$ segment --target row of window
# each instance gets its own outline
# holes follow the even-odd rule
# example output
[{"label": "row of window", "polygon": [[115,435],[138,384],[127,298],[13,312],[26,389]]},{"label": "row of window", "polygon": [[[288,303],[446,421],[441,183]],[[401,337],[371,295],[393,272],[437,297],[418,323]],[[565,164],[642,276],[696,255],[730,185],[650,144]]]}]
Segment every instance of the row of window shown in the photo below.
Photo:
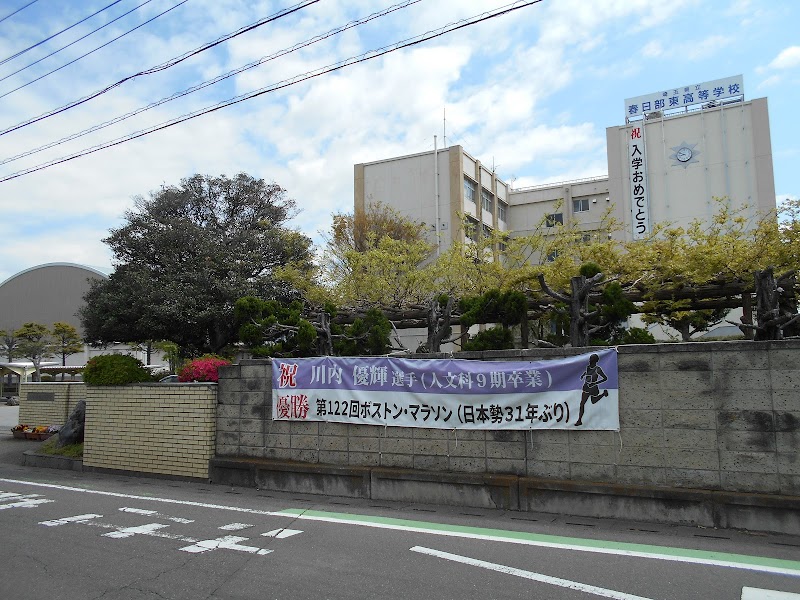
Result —
[{"label": "row of window", "polygon": [[[471,202],[477,206],[477,184],[466,177],[464,179],[464,196],[466,201]],[[494,196],[488,191],[481,186],[481,196],[482,208],[484,212],[493,213]],[[498,213],[498,219],[505,222],[507,219],[507,205],[500,200],[497,205]]]},{"label": "row of window", "polygon": [[[590,209],[590,202],[588,198],[580,198],[578,199],[573,199],[573,212],[588,212]],[[563,224],[563,213],[554,213],[547,216],[547,227],[553,227],[556,223]]]}]

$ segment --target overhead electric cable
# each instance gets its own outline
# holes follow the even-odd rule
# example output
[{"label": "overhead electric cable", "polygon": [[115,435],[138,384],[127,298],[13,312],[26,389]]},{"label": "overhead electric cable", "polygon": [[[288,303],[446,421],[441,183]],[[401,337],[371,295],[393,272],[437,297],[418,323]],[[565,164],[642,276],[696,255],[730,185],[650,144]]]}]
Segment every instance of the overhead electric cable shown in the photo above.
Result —
[{"label": "overhead electric cable", "polygon": [[137,10],[153,0],[145,0],[144,2],[92,31],[62,47],[39,59],[1,78],[0,77],[0,82],[5,80],[38,63],[85,39],[90,36],[108,26]]},{"label": "overhead electric cable", "polygon": [[0,95],[0,99],[5,97],[38,81],[86,57],[144,26],[184,4],[189,0],[182,0],[181,2],[133,28],[105,43],[65,64],[5,93]]},{"label": "overhead electric cable", "polygon": [[102,8],[74,24],[28,47],[1,61],[0,60],[0,65],[4,64],[9,61],[41,45],[63,33],[82,23],[122,1],[123,0],[115,0],[115,1]]},{"label": "overhead electric cable", "polygon": [[69,103],[65,105],[1,131],[0,135],[3,135],[67,110],[84,103],[117,87],[130,80],[143,75],[147,75],[167,69],[193,56],[218,45],[242,34],[287,16],[320,1],[318,0],[306,0],[297,4],[282,10],[256,22],[201,46],[191,51],[148,69],[124,78],[106,87],[80,99]]},{"label": "overhead electric cable", "polygon": [[329,38],[345,31],[422,1],[423,0],[406,0],[405,2],[397,4],[358,20],[352,21],[344,25],[272,54],[206,81],[120,116],[57,140],[8,158],[0,160],[0,166],[14,161],[43,151],[114,125],[146,111],[210,86],[236,75]]},{"label": "overhead electric cable", "polygon": [[269,93],[357,64],[368,61],[405,48],[411,47],[454,31],[474,25],[515,11],[542,2],[542,0],[530,0],[526,2],[516,2],[475,16],[468,19],[463,19],[440,28],[393,44],[369,51],[312,71],[307,72],[266,87],[234,97],[216,104],[131,134],[98,145],[67,156],[34,166],[0,178],[1,183],[100,151],[112,147],[122,144],[238,103]]},{"label": "overhead electric cable", "polygon": [[6,16],[2,18],[0,18],[0,23],[1,23],[11,17],[28,7],[35,3],[38,0],[32,0],[32,1],[13,12]]}]

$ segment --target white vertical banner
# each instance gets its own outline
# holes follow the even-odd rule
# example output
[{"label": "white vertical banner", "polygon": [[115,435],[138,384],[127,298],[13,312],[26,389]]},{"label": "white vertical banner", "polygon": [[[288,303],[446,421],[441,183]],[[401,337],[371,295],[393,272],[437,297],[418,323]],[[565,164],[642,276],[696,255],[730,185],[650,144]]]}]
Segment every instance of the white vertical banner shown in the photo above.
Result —
[{"label": "white vertical banner", "polygon": [[628,144],[628,164],[629,168],[633,239],[638,240],[647,237],[651,230],[649,208],[649,196],[647,182],[646,153],[645,149],[644,122],[630,126]]}]

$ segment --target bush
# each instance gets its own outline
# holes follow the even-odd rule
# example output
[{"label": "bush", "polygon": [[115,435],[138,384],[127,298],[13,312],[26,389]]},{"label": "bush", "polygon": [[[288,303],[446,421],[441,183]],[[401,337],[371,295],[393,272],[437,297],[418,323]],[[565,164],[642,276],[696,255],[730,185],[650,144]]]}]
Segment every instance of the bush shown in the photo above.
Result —
[{"label": "bush", "polygon": [[511,349],[514,347],[512,331],[501,326],[497,326],[485,330],[478,333],[463,345],[463,350],[468,351],[500,350],[505,349]]},{"label": "bush", "polygon": [[652,344],[656,343],[654,336],[647,330],[643,328],[632,327],[624,331],[621,337],[620,343],[625,344]]},{"label": "bush", "polygon": [[133,383],[153,381],[151,373],[146,369],[141,361],[130,355],[113,354],[111,355],[102,355],[91,358],[87,363],[83,373],[83,380],[87,385],[102,386],[127,385]]},{"label": "bush", "polygon": [[207,355],[191,361],[185,364],[178,372],[178,378],[180,382],[189,382],[193,381],[204,382],[218,382],[219,377],[217,369],[221,366],[231,365],[230,361],[224,359],[217,356]]}]

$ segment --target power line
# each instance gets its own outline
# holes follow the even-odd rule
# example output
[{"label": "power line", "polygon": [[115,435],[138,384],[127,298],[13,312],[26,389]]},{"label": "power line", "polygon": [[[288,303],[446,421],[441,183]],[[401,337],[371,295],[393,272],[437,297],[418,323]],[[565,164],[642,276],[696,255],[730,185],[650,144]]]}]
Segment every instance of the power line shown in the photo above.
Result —
[{"label": "power line", "polygon": [[405,2],[397,4],[358,20],[353,21],[324,33],[267,56],[226,73],[156,101],[110,120],[57,140],[8,158],[0,160],[0,166],[57,146],[124,121],[137,115],[220,82],[233,76],[304,48],[308,47],[345,31],[422,1],[423,0],[406,0]]},{"label": "power line", "polygon": [[1,61],[0,60],[0,65],[4,64],[9,61],[41,45],[74,27],[84,22],[102,12],[114,5],[122,1],[123,0],[116,0],[111,3],[74,24],[28,47]]},{"label": "power line", "polygon": [[0,135],[4,135],[13,131],[63,112],[93,99],[137,77],[165,70],[191,57],[245,33],[271,22],[287,16],[320,1],[318,0],[306,0],[295,5],[277,12],[270,16],[225,35],[213,41],[165,62],[122,79],[108,86],[89,95],[60,107],[1,131]]},{"label": "power line", "polygon": [[126,12],[101,26],[68,44],[33,62],[1,78],[0,81],[1,82],[42,61],[83,40],[104,28],[110,25],[137,10],[153,0],[145,0],[143,3]]},{"label": "power line", "polygon": [[21,11],[35,3],[38,0],[32,0],[32,1],[13,12],[6,16],[0,19],[0,23],[1,23]]},{"label": "power line", "polygon": [[515,11],[541,2],[543,0],[530,0],[526,2],[519,1],[473,17],[455,22],[438,29],[340,61],[257,90],[220,102],[216,104],[148,128],[67,156],[34,166],[0,178],[1,183],[131,141],[184,122],[247,100],[291,86],[357,64],[371,60],[402,49],[410,47],[441,36]]},{"label": "power line", "polygon": [[183,0],[181,2],[133,28],[105,43],[65,64],[5,93],[0,96],[1,99],[42,79],[86,57],[135,31],[189,1]]}]

